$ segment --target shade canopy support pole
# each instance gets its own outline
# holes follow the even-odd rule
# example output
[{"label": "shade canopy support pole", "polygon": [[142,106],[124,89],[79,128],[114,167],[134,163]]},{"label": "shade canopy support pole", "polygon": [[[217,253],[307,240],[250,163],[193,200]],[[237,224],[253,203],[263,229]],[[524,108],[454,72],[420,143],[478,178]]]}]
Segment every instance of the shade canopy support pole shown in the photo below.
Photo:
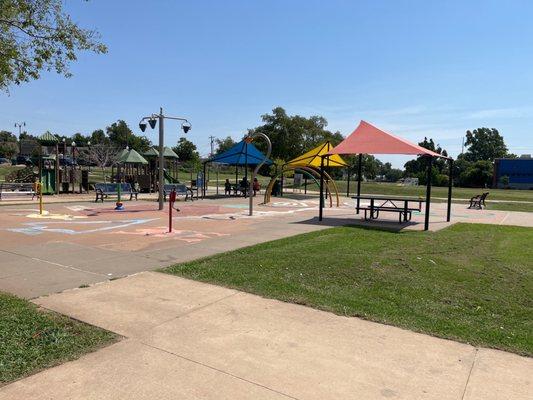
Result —
[{"label": "shade canopy support pole", "polygon": [[347,174],[347,186],[346,197],[349,197],[350,189],[350,170],[348,167]]},{"label": "shade canopy support pole", "polygon": [[431,185],[432,171],[433,157],[429,155],[428,160],[427,176],[426,189],[426,203],[425,216],[424,229],[426,232],[429,228],[430,205],[431,199]]},{"label": "shade canopy support pole", "polygon": [[449,172],[448,193],[447,214],[447,222],[450,222],[451,218],[451,204],[452,198],[453,178],[453,172],[454,162],[452,158],[450,158],[449,161]]},{"label": "shade canopy support pole", "polygon": [[359,214],[360,210],[360,202],[361,188],[362,168],[362,153],[360,153],[358,157],[358,161],[357,180],[357,189],[356,210],[356,214]]},{"label": "shade canopy support pole", "polygon": [[323,217],[324,197],[323,198],[324,186],[324,159],[325,158],[321,157],[320,176],[320,187],[319,208],[319,221],[322,221]]},{"label": "shade canopy support pole", "polygon": [[207,166],[207,162],[204,162],[203,166],[203,170],[202,189],[203,187],[202,193],[202,197],[205,198],[206,194],[206,189],[207,183],[206,176]]}]

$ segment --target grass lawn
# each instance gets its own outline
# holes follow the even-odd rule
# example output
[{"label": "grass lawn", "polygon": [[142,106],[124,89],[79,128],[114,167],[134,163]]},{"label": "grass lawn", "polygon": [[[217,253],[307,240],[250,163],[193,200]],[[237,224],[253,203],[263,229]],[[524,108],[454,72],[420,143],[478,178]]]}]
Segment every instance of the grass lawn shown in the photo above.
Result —
[{"label": "grass lawn", "polygon": [[502,202],[492,202],[494,203],[487,202],[487,209],[490,210],[514,211],[525,212],[533,212],[533,203],[524,203]]},{"label": "grass lawn", "polygon": [[0,386],[14,380],[54,365],[77,358],[83,354],[92,351],[117,340],[118,336],[112,333],[90,325],[79,322],[55,313],[42,311],[30,302],[5,293],[0,292]]},{"label": "grass lawn", "polygon": [[167,268],[164,272],[258,294],[262,296],[305,305],[347,316],[358,316],[363,318],[480,346],[497,348],[526,355],[533,355],[533,253],[530,246],[533,241],[533,228],[474,224],[456,224],[451,227],[437,232],[419,232],[409,231],[400,233],[355,227],[340,227],[270,242]]}]

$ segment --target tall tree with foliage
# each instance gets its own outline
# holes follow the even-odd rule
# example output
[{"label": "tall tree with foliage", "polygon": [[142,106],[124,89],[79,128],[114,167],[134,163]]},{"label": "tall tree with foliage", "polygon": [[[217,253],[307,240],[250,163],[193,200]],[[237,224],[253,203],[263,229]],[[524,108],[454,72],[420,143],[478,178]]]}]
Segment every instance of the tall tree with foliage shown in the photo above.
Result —
[{"label": "tall tree with foliage", "polygon": [[[272,143],[272,152],[271,157],[281,159],[287,161],[300,155],[314,147],[328,140],[334,145],[338,144],[343,138],[340,132],[332,132],[326,129],[327,125],[327,120],[320,116],[312,116],[308,118],[299,115],[289,116],[282,107],[277,107],[272,110],[272,114],[265,114],[261,117],[264,124],[255,128],[249,130],[249,133],[260,132],[266,134],[270,139]],[[256,145],[260,150],[265,151],[266,146],[263,141],[258,140]]]},{"label": "tall tree with foliage", "polygon": [[199,160],[199,154],[196,145],[183,136],[178,141],[177,146],[173,147],[173,151],[177,154],[180,162],[195,162]]},{"label": "tall tree with foliage", "polygon": [[[428,161],[427,157],[419,156],[417,159],[409,161],[404,165],[406,177],[417,177],[420,184],[425,184],[427,179],[427,165]],[[448,165],[444,158],[434,158],[431,173],[432,179],[432,184],[438,186],[446,186],[448,183]],[[448,155],[447,151],[443,149],[430,138],[424,137],[424,141],[417,143],[422,147],[447,157]]]},{"label": "tall tree with foliage", "polygon": [[119,120],[106,128],[107,134],[111,143],[119,148],[125,148],[126,146],[139,152],[143,152],[147,150],[151,147],[151,143],[149,139],[144,136],[139,136],[135,135],[124,120]]},{"label": "tall tree with foliage", "polygon": [[90,136],[86,136],[80,133],[75,133],[72,137],[72,141],[74,141],[78,147],[85,147],[90,140]]},{"label": "tall tree with foliage", "polygon": [[503,136],[501,136],[498,130],[493,128],[483,128],[485,127],[466,132],[466,138],[465,145],[467,146],[467,150],[464,155],[465,160],[474,162],[481,160],[494,161],[495,158],[500,158],[508,156],[508,150],[505,144]]},{"label": "tall tree with foliage", "polygon": [[0,90],[7,91],[10,85],[23,83],[39,78],[42,71],[53,71],[70,78],[69,64],[77,59],[78,51],[91,51],[97,53],[103,53],[108,52],[106,46],[99,42],[99,35],[96,31],[80,28],[63,9],[64,0],[0,0]]},{"label": "tall tree with foliage", "polygon": [[92,132],[90,138],[91,144],[95,145],[98,144],[105,144],[109,142],[109,138],[106,136],[105,132],[101,129],[97,129]]},{"label": "tall tree with foliage", "polygon": [[0,142],[17,142],[17,138],[13,133],[8,131],[3,130],[1,131],[0,132]]},{"label": "tall tree with foliage", "polygon": [[227,136],[226,138],[222,139],[216,139],[216,143],[217,147],[215,153],[217,155],[222,153],[228,150],[233,147],[236,143],[232,138],[231,136]]}]

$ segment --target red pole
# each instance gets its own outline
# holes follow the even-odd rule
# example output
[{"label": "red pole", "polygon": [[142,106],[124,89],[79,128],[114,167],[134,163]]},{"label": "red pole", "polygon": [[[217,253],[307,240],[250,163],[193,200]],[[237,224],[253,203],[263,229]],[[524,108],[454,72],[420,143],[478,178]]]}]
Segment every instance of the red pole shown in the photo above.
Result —
[{"label": "red pole", "polygon": [[169,194],[169,233],[173,232],[172,231],[172,215],[173,203],[175,202],[176,198],[176,192],[174,188]]},{"label": "red pole", "polygon": [[173,196],[169,195],[169,233],[173,232],[172,231],[172,203],[171,201],[172,197]]}]

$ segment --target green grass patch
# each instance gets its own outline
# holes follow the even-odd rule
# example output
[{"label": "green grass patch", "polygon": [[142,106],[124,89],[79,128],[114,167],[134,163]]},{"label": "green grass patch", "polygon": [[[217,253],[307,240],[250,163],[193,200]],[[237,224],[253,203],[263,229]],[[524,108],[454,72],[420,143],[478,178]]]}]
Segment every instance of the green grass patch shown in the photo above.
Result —
[{"label": "green grass patch", "polygon": [[27,301],[5,293],[0,292],[0,386],[14,380],[66,361],[75,359],[82,355],[118,340],[118,336],[108,331],[77,321],[56,313],[44,311]]},{"label": "green grass patch", "polygon": [[359,317],[480,346],[496,348],[533,356],[532,274],[533,270],[533,228],[472,224],[456,224],[451,227],[437,232],[394,232],[356,227],[341,227],[305,234],[270,242],[167,268],[161,271],[201,281],[213,283],[284,301],[302,304],[342,315]]},{"label": "green grass patch", "polygon": [[533,203],[501,202],[488,202],[486,209],[491,210],[513,211],[526,212],[533,212]]}]

